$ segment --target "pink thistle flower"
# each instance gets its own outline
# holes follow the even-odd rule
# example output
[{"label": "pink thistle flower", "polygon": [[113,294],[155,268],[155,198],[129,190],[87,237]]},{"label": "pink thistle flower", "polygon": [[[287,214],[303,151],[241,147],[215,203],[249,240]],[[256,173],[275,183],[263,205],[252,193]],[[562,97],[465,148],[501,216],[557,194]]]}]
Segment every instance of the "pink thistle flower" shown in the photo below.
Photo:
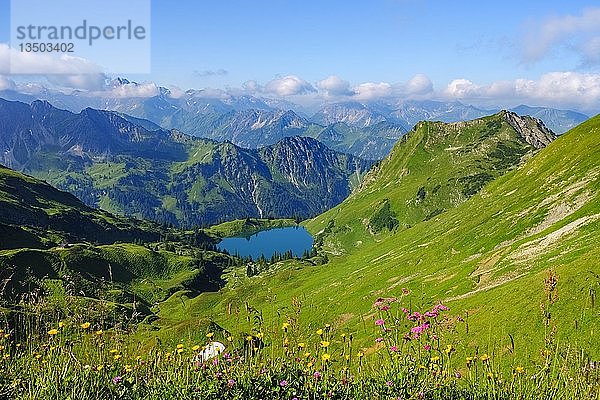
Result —
[{"label": "pink thistle flower", "polygon": [[227,384],[227,385],[229,388],[233,388],[236,382],[232,379],[228,379]]},{"label": "pink thistle flower", "polygon": [[313,375],[313,377],[317,380],[321,378],[321,373],[319,371],[315,371]]},{"label": "pink thistle flower", "polygon": [[392,352],[397,352],[398,350],[397,346],[393,345],[395,346],[392,346],[388,349]]},{"label": "pink thistle flower", "polygon": [[379,326],[383,326],[384,324],[384,320],[382,319],[377,319],[375,322],[376,325]]},{"label": "pink thistle flower", "polygon": [[380,310],[382,311],[386,311],[390,310],[391,307],[389,305],[385,305],[381,307]]},{"label": "pink thistle flower", "polygon": [[375,339],[376,343],[384,342],[382,341],[385,340],[381,337]]},{"label": "pink thistle flower", "polygon": [[431,345],[427,344],[426,343],[423,347],[424,350],[429,351],[431,350]]},{"label": "pink thistle flower", "polygon": [[280,382],[280,386],[283,387],[287,386],[288,385],[288,381],[287,380],[283,380]]}]

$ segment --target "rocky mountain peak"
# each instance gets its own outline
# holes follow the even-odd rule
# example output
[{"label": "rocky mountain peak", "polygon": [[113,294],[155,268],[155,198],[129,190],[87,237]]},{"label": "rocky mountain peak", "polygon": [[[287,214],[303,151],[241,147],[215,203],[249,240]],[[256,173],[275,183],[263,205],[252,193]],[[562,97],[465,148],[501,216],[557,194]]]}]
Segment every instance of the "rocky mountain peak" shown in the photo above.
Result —
[{"label": "rocky mountain peak", "polygon": [[545,125],[541,120],[528,116],[521,116],[511,111],[503,110],[501,114],[507,123],[511,125],[527,143],[538,149],[544,148],[554,140],[556,139],[556,135],[549,129]]}]

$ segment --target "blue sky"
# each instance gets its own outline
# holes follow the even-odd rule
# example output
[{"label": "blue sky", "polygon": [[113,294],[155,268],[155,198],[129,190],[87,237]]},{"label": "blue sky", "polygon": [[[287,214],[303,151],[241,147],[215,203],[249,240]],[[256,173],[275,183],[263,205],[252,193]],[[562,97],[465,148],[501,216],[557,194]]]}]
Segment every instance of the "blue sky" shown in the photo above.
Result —
[{"label": "blue sky", "polygon": [[[175,85],[181,88],[239,88],[251,80],[261,92],[285,96],[320,93],[331,96],[364,92],[357,99],[392,93],[425,97],[451,97],[483,103],[510,101],[512,92],[517,103],[524,101],[591,110],[600,109],[600,95],[593,94],[600,88],[600,9],[595,1],[505,1],[499,2],[399,0],[341,1],[291,1],[287,0],[247,1],[180,1],[154,0],[152,4],[152,74],[129,76],[138,81],[151,81],[164,86]],[[1,18],[0,42],[8,43],[8,0],[0,0]],[[419,82],[430,80],[431,88],[418,88],[413,94],[407,87],[416,75]],[[333,75],[339,84],[328,92],[320,82]],[[556,93],[551,86],[555,83],[572,91]],[[287,84],[290,90],[279,90],[277,84]],[[287,77],[294,77],[293,81],[277,81]],[[583,90],[584,98],[575,98]]]}]

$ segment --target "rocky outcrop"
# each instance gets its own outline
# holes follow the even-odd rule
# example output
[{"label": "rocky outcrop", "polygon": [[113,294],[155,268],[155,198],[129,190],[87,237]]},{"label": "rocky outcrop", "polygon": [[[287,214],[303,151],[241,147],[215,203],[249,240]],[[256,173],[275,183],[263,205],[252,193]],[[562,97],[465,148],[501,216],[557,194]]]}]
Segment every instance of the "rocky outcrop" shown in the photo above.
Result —
[{"label": "rocky outcrop", "polygon": [[504,118],[527,143],[538,149],[544,148],[554,140],[556,139],[556,135],[549,129],[545,125],[541,120],[528,116],[520,116],[513,112],[504,110],[502,113]]}]

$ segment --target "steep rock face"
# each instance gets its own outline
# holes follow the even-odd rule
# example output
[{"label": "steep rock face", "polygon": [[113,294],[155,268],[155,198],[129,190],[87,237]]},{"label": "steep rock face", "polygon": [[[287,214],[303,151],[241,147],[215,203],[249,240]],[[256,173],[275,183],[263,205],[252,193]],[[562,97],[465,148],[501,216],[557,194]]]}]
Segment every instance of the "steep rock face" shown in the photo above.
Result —
[{"label": "steep rock face", "polygon": [[306,217],[315,215],[339,203],[348,196],[354,184],[358,183],[372,163],[367,161],[333,151],[314,139],[303,137],[291,137],[282,140],[274,145],[255,150],[240,148],[230,143],[214,144],[210,152],[210,158],[204,162],[191,165],[174,177],[174,187],[179,193],[184,192],[188,194],[187,202],[191,208],[200,211],[193,223],[207,223],[250,216],[255,217]]},{"label": "steep rock face", "polygon": [[531,145],[536,149],[540,149],[545,147],[553,141],[557,137],[554,133],[546,127],[544,123],[540,120],[529,116],[520,116],[513,112],[509,111],[503,111],[502,113],[506,121],[520,134],[524,141]]},{"label": "steep rock face", "polygon": [[589,119],[589,116],[581,113],[570,110],[564,110],[542,107],[532,107],[524,105],[521,105],[510,110],[520,115],[528,115],[543,121],[545,126],[549,128],[553,132],[558,135],[562,134]]}]

